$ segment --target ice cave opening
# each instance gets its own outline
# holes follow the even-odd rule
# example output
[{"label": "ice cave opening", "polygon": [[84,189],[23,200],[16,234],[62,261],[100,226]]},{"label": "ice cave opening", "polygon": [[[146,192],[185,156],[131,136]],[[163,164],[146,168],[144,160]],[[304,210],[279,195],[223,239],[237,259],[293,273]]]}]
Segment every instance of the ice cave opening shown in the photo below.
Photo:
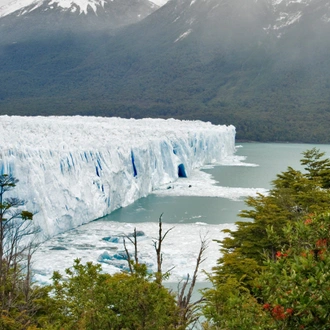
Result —
[{"label": "ice cave opening", "polygon": [[187,178],[186,170],[185,169],[184,164],[180,164],[178,167],[178,174],[179,178]]}]

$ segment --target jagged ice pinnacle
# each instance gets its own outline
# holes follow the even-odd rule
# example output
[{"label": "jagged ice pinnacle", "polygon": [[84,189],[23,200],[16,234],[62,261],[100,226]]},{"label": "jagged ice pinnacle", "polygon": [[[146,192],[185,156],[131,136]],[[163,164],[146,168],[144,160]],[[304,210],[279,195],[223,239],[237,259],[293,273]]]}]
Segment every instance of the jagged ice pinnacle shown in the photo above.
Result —
[{"label": "jagged ice pinnacle", "polygon": [[206,164],[218,163],[226,157],[235,154],[235,128],[231,126],[218,126],[199,121],[188,121],[153,119],[143,119],[139,120],[114,118],[82,117],[18,117],[0,116],[0,174],[11,174],[20,180],[13,193],[18,197],[27,200],[26,208],[35,213],[35,221],[40,227],[44,238],[52,236],[111,213],[116,209],[127,205],[142,197],[146,196],[158,187],[176,180],[180,177],[189,176],[192,170]]}]

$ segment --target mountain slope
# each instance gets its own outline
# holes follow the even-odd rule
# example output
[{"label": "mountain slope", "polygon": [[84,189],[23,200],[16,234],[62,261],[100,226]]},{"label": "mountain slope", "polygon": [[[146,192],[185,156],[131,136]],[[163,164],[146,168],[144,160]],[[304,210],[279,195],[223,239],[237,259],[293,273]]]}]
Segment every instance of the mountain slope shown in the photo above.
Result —
[{"label": "mountain slope", "polygon": [[77,114],[136,117],[171,117],[208,120],[218,124],[234,124],[237,128],[237,138],[242,139],[271,141],[330,142],[327,123],[330,118],[329,95],[330,78],[329,4],[324,0],[279,1],[275,0],[172,0],[141,21],[125,28],[111,36],[103,31],[77,34],[71,32],[52,39],[47,38],[7,45],[2,48],[0,63],[0,113],[21,114]]},{"label": "mountain slope", "polygon": [[158,9],[158,6],[147,0],[78,0],[74,1],[62,0],[46,0],[28,1],[18,0],[9,3],[5,6],[0,7],[0,43],[8,43],[20,41],[32,38],[37,41],[40,38],[56,38],[55,33],[77,33],[101,31],[106,31],[111,32],[121,27],[136,23]]}]

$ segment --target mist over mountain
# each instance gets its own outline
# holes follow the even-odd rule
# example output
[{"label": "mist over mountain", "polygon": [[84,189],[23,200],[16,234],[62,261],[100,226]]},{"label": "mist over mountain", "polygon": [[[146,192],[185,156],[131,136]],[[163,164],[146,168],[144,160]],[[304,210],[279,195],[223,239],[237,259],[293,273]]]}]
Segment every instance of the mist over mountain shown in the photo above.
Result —
[{"label": "mist over mountain", "polygon": [[[324,0],[304,0],[298,1],[278,0],[171,0],[156,10],[143,1],[117,0],[121,5],[126,1],[132,15],[127,15],[126,21],[106,18],[106,3],[98,7],[88,6],[76,16],[72,6],[67,11],[56,7],[50,19],[44,3],[36,9],[23,15],[19,11],[0,18],[0,114],[40,115],[57,114],[72,114],[136,117],[169,117],[208,120],[216,124],[232,124],[236,126],[238,139],[267,141],[330,142],[327,124],[330,119],[330,59],[328,55],[330,48],[330,4]],[[24,34],[36,20],[46,33],[31,33],[29,38]],[[45,28],[53,20],[60,24],[62,30]],[[9,23],[16,27],[11,35],[3,30]],[[142,7],[145,19],[129,21],[130,17],[142,16]]]}]

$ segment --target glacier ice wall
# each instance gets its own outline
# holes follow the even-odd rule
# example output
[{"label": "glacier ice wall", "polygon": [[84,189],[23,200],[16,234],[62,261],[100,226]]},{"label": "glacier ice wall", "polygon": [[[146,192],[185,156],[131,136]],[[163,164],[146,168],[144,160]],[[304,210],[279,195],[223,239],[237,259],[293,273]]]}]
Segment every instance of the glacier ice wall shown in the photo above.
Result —
[{"label": "glacier ice wall", "polygon": [[180,176],[189,176],[192,170],[206,164],[218,163],[226,157],[233,155],[235,148],[235,128],[231,126],[218,126],[199,121],[188,121],[153,119],[143,119],[139,120],[114,118],[86,117],[36,117],[0,116],[0,174],[11,174],[20,180],[13,193],[27,201],[26,209],[36,213],[34,220],[41,228],[44,237],[50,237],[108,214],[117,208],[125,206],[148,194],[161,185],[175,181]]}]

